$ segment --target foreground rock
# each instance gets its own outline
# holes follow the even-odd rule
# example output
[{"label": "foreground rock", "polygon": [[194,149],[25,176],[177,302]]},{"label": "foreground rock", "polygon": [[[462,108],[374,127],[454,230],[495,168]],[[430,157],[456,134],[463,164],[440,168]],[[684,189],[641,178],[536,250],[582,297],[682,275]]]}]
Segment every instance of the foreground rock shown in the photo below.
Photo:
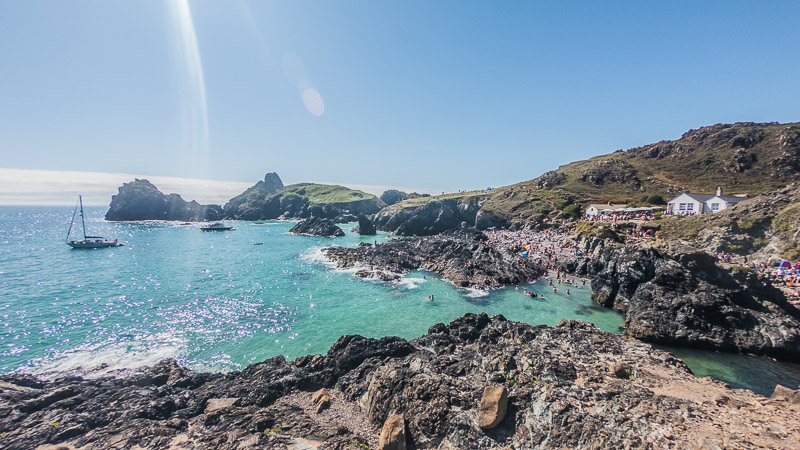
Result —
[{"label": "foreground rock", "polygon": [[693,347],[768,355],[781,359],[796,361],[800,354],[800,310],[791,304],[781,291],[761,281],[753,270],[737,268],[734,272],[718,266],[711,255],[675,243],[656,246],[645,244],[621,246],[602,240],[593,240],[586,243],[587,253],[594,253],[594,258],[563,266],[566,271],[592,277],[593,300],[626,314],[625,327],[631,336],[652,342]]},{"label": "foreground rock", "polygon": [[180,195],[176,194],[165,195],[146,179],[136,179],[132,182],[125,183],[119,189],[118,195],[113,195],[109,210],[105,215],[106,220],[117,221],[161,220],[182,221],[217,221],[223,216],[222,208],[216,205],[202,205],[194,201],[188,202],[182,199]]},{"label": "foreground rock", "polygon": [[341,237],[345,235],[342,229],[329,219],[322,219],[317,217],[313,217],[302,221],[289,230],[291,233],[314,236],[333,237]]},{"label": "foreground rock", "polygon": [[395,279],[401,274],[416,269],[421,269],[436,273],[460,287],[497,288],[506,285],[526,283],[534,281],[544,273],[543,269],[507,249],[501,249],[491,246],[483,234],[473,229],[441,234],[436,236],[393,240],[377,245],[364,245],[354,248],[331,247],[323,250],[326,256],[335,262],[339,268],[346,269],[358,268],[356,275],[364,278]]},{"label": "foreground rock", "polygon": [[[467,315],[450,323],[434,325],[426,335],[409,342],[399,338],[370,339],[345,335],[324,355],[307,356],[288,362],[280,356],[229,374],[194,373],[168,360],[128,378],[85,380],[71,376],[47,383],[25,375],[0,376],[0,433],[4,449],[28,449],[47,444],[62,444],[80,448],[275,448],[378,448],[381,429],[389,418],[389,435],[399,436],[401,426],[409,448],[792,448],[800,445],[800,406],[790,401],[793,390],[770,399],[744,390],[732,390],[723,383],[693,376],[680,360],[639,341],[603,332],[586,323],[566,320],[555,327],[531,326],[482,315]],[[507,389],[507,413],[495,428],[484,430],[479,425],[480,405],[486,385]],[[330,407],[317,413],[309,394],[321,388],[329,389]],[[609,371],[610,366],[628,367],[629,377],[620,378]]]}]

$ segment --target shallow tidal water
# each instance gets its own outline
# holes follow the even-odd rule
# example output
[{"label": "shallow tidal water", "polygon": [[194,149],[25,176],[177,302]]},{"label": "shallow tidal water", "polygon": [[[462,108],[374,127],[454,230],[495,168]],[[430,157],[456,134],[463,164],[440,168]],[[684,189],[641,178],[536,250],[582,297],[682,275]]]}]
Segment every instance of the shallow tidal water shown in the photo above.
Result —
[{"label": "shallow tidal water", "polygon": [[[349,231],[354,224],[341,226],[347,232],[344,238],[297,237],[288,233],[293,223],[269,221],[264,223],[230,222],[237,230],[226,232],[202,232],[194,225],[162,222],[142,223],[105,223],[105,208],[87,208],[87,224],[90,234],[119,238],[125,247],[74,251],[63,243],[73,208],[61,207],[0,207],[0,373],[69,371],[82,372],[103,365],[103,372],[152,364],[170,356],[197,370],[229,371],[278,355],[290,358],[326,351],[344,333],[373,337],[392,335],[410,339],[423,335],[434,323],[447,322],[468,312],[504,315],[508,319],[534,324],[556,325],[562,319],[586,320],[606,331],[622,333],[623,316],[591,302],[589,286],[552,293],[544,279],[532,285],[487,292],[459,289],[430,273],[413,272],[398,284],[358,279],[349,272],[335,270],[322,259],[320,249],[330,245],[355,246],[362,242],[384,241],[390,236],[362,237]],[[738,388],[749,388],[768,396],[777,382],[795,388],[800,382],[800,366],[759,358],[685,349],[668,349],[686,361],[697,376],[711,375]],[[545,295],[546,299],[532,299],[522,294],[524,287]]]}]

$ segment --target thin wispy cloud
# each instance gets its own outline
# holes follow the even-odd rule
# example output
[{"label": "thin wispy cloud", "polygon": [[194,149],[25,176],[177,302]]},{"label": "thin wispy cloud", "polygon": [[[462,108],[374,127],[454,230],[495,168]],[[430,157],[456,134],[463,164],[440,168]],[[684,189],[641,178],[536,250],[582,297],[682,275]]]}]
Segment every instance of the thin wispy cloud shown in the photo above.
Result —
[{"label": "thin wispy cloud", "polygon": [[[77,196],[82,194],[85,205],[105,206],[110,203],[112,195],[116,194],[120,186],[137,178],[149,180],[160,190],[166,194],[175,193],[179,194],[187,201],[195,200],[203,204],[215,204],[222,205],[257,182],[226,181],[118,173],[37,170],[0,168],[0,205],[73,205]],[[335,184],[377,195],[389,189],[396,189],[408,192],[438,194],[443,191],[439,189],[425,189],[378,185],[371,185],[331,182],[325,182],[322,184]]]},{"label": "thin wispy cloud", "polygon": [[149,180],[164,193],[178,193],[187,201],[195,200],[204,204],[223,204],[232,197],[242,192],[254,183],[140,175],[142,174],[34,170],[0,168],[0,204],[7,205],[72,205],[79,194],[83,196],[86,205],[108,205],[120,186],[137,178],[144,178]]}]

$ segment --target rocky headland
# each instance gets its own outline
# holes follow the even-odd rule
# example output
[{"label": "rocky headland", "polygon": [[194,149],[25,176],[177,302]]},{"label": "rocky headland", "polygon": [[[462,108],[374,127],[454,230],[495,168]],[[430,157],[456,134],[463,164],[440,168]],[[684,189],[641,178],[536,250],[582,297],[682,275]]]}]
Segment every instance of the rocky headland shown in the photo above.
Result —
[{"label": "rocky headland", "polygon": [[156,220],[187,221],[215,221],[221,219],[223,215],[223,209],[216,205],[202,205],[194,201],[188,202],[182,199],[180,195],[174,194],[165,195],[146,179],[136,179],[131,182],[123,184],[119,189],[118,193],[112,197],[111,205],[105,217],[106,220],[115,221]]},{"label": "rocky headland", "polygon": [[523,260],[510,249],[492,246],[481,232],[471,229],[467,229],[433,236],[397,239],[375,245],[364,243],[355,248],[334,247],[323,249],[323,253],[341,269],[357,269],[355,275],[364,278],[376,278],[384,280],[397,280],[403,274],[412,270],[421,269],[435,273],[459,287],[496,288],[509,285],[533,282],[544,274],[544,269],[536,264]]},{"label": "rocky headland", "polygon": [[312,217],[301,221],[289,230],[290,233],[311,236],[334,237],[341,237],[345,235],[342,229],[335,224],[332,220],[316,217]]},{"label": "rocky headland", "polygon": [[[587,203],[636,203],[655,196],[668,199],[682,192],[714,192],[719,185],[731,192],[741,192],[754,196],[779,190],[790,183],[800,181],[800,123],[745,123],[719,124],[688,131],[676,140],[666,140],[626,150],[622,150],[567,164],[530,180],[481,193],[482,199],[476,211],[471,210],[461,220],[481,228],[493,226],[517,229],[530,229],[565,218],[580,216]],[[422,207],[426,201],[437,202],[437,197],[400,201],[380,213],[380,229],[395,232],[404,222],[411,231],[399,230],[402,235],[421,235],[459,228],[461,221],[451,219],[457,207],[440,205]],[[467,202],[475,193],[464,193],[445,196],[454,204]],[[413,216],[428,217],[427,223],[418,223]],[[429,224],[435,221],[437,225],[433,231]]]},{"label": "rocky headland", "polygon": [[433,325],[425,336],[409,341],[394,337],[374,339],[343,335],[325,355],[305,356],[290,362],[279,356],[232,373],[196,373],[167,360],[126,377],[91,379],[64,377],[47,382],[28,375],[0,376],[0,433],[4,449],[56,448],[289,449],[307,448],[456,449],[467,448],[796,448],[800,443],[800,393],[779,386],[770,399],[708,378],[695,378],[683,362],[640,341],[600,331],[586,322],[565,321],[554,327],[525,325],[497,317],[469,314],[448,324]]},{"label": "rocky headland", "polygon": [[274,193],[283,188],[284,184],[277,173],[273,172],[265,175],[264,180],[259,181],[253,186],[249,188],[244,192],[229,200],[224,206],[225,214],[227,218],[234,218],[244,220],[258,220],[262,218],[260,209],[261,201],[269,195]]},{"label": "rocky headland", "polygon": [[784,293],[761,279],[754,270],[738,267],[733,269],[722,267],[712,255],[675,242],[662,242],[658,244],[647,242],[620,244],[607,239],[592,238],[581,241],[584,254],[593,254],[592,258],[577,258],[560,266],[562,271],[589,277],[592,283],[592,298],[600,304],[624,313],[626,317],[624,325],[630,336],[648,341],[671,345],[767,355],[783,360],[796,361],[800,356],[800,309],[789,303]]},{"label": "rocky headland", "polygon": [[373,195],[341,186],[306,183],[301,183],[284,187],[268,192],[267,186],[260,188],[258,184],[225,205],[225,216],[230,219],[249,220],[270,220],[275,219],[288,220],[305,219],[313,216],[329,219],[341,223],[356,221],[359,214],[373,215],[386,205],[379,199]]}]

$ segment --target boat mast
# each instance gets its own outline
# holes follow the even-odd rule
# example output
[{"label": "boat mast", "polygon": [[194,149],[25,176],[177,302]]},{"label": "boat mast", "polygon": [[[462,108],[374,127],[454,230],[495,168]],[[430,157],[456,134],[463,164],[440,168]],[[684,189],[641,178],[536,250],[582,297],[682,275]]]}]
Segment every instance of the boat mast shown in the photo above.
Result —
[{"label": "boat mast", "polygon": [[84,211],[82,203],[82,197],[83,196],[79,195],[79,199],[81,212],[81,218],[83,231],[84,239],[85,240],[87,239],[86,234],[85,224],[84,217]]},{"label": "boat mast", "polygon": [[66,241],[69,241],[69,236],[71,232],[71,229],[74,223],[74,219],[77,212],[78,207],[77,203],[76,206],[73,212],[73,215],[70,224],[66,238]]}]

